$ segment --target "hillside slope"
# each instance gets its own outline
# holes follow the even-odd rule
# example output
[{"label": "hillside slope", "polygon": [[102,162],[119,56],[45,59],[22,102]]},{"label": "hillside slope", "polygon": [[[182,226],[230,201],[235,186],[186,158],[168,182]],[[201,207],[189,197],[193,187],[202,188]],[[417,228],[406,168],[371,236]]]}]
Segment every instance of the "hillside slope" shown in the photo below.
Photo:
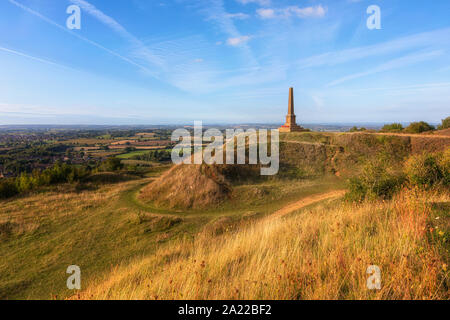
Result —
[{"label": "hillside slope", "polygon": [[[114,183],[95,175],[81,190],[72,185],[60,185],[0,202],[0,299],[40,299],[65,298],[74,294],[66,288],[66,267],[75,263],[82,268],[82,291],[79,298],[236,298],[425,298],[444,299],[448,283],[448,256],[449,198],[442,194],[405,191],[392,201],[369,202],[356,205],[329,200],[325,195],[334,194],[344,187],[345,178],[358,174],[359,167],[366,161],[388,154],[392,165],[400,165],[413,152],[415,143],[411,137],[384,136],[361,134],[306,133],[281,136],[281,170],[277,177],[261,178],[252,171],[259,169],[244,166],[192,167],[175,168],[163,175],[165,184],[159,186],[162,196],[148,193],[159,176],[132,180],[114,179]],[[365,269],[368,263],[379,264],[386,273],[386,290],[376,293],[364,291]],[[427,144],[422,148],[441,148],[449,145],[449,139]],[[169,209],[167,203],[173,199],[164,195],[172,195],[182,200]],[[282,212],[283,219],[264,219],[276,212]],[[325,201],[321,205],[310,199]],[[189,191],[192,197],[182,196]],[[214,200],[204,203],[205,198]]]},{"label": "hillside slope", "polygon": [[[446,249],[444,236],[435,231],[448,226],[450,218],[448,211],[437,204],[450,202],[449,195],[411,191],[404,191],[391,201],[353,205],[334,201],[299,211],[295,214],[281,219],[264,219],[257,223],[243,223],[233,228],[225,228],[218,235],[206,228],[194,238],[173,242],[159,250],[153,255],[121,267],[72,298],[77,299],[448,299],[448,256],[441,255]],[[382,273],[382,290],[368,290],[366,284],[368,276],[365,270],[371,265],[380,266]]]},{"label": "hillside slope", "polygon": [[367,161],[382,157],[387,158],[391,166],[400,170],[405,159],[412,154],[441,151],[450,145],[450,138],[421,136],[356,133],[292,133],[280,135],[280,167],[279,174],[275,177],[260,177],[258,166],[242,165],[178,165],[144,189],[139,198],[143,201],[157,208],[176,209],[204,209],[221,206],[236,197],[235,187],[239,185],[251,184],[272,179],[285,179],[289,181],[315,179],[330,175],[346,178],[358,174],[361,167]]}]

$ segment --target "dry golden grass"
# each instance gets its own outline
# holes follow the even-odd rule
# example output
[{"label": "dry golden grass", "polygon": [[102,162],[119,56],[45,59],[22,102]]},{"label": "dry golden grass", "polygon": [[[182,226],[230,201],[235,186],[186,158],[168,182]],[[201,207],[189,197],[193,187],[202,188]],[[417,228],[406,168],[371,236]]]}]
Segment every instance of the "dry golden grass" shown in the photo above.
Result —
[{"label": "dry golden grass", "polygon": [[0,224],[6,223],[10,223],[14,230],[14,234],[19,235],[29,233],[37,229],[40,225],[42,220],[47,219],[59,219],[65,216],[75,215],[85,210],[105,205],[124,190],[127,186],[127,183],[119,186],[109,186],[95,192],[86,191],[77,193],[64,186],[51,192],[34,194],[25,197],[2,202],[0,216]]},{"label": "dry golden grass", "polygon": [[156,205],[173,209],[174,208],[207,208],[212,206],[216,206],[229,197],[231,190],[226,181],[224,176],[213,166],[197,165],[177,165],[164,174],[158,179],[143,189],[139,197],[142,201],[153,201]]},{"label": "dry golden grass", "polygon": [[[106,277],[73,298],[80,299],[448,299],[448,274],[446,262],[439,247],[439,234],[428,225],[432,214],[432,202],[441,203],[450,201],[449,196],[436,193],[403,190],[391,201],[369,202],[356,205],[337,201],[325,203],[296,214],[277,219],[263,219],[256,223],[244,222],[237,228],[218,235],[207,228],[192,240],[187,239],[170,243],[155,254],[130,264],[118,267]],[[382,273],[382,289],[378,291],[368,290],[366,284],[368,276],[365,271],[369,265],[379,265]]]}]

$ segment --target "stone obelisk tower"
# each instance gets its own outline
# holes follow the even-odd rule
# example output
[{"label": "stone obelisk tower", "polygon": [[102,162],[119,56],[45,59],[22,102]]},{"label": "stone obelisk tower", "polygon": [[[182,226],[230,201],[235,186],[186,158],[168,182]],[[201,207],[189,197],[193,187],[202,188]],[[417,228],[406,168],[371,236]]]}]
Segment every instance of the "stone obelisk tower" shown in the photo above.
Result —
[{"label": "stone obelisk tower", "polygon": [[300,126],[299,127],[296,123],[296,116],[294,110],[294,94],[292,86],[289,90],[289,101],[288,114],[286,117],[286,124],[279,128],[279,132],[301,132],[306,130]]}]

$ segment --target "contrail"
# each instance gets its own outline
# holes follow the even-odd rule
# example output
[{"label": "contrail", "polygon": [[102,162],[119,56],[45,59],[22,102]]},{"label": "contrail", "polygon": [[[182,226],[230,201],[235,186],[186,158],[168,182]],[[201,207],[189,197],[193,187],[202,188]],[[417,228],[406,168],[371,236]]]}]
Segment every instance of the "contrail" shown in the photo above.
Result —
[{"label": "contrail", "polygon": [[69,67],[53,62],[49,60],[44,59],[29,55],[21,52],[6,48],[2,47],[0,47],[0,51],[2,51],[10,53],[24,57],[34,60],[44,63],[60,67],[67,69],[76,70]]},{"label": "contrail", "polygon": [[133,61],[128,58],[121,55],[101,45],[96,42],[91,40],[71,31],[65,27],[48,18],[44,16],[38,12],[14,0],[7,0],[12,4],[18,7],[27,12],[36,16],[42,20],[76,37],[81,40],[86,42],[126,62],[133,65],[146,72],[150,74],[156,78],[155,74],[147,68]]}]

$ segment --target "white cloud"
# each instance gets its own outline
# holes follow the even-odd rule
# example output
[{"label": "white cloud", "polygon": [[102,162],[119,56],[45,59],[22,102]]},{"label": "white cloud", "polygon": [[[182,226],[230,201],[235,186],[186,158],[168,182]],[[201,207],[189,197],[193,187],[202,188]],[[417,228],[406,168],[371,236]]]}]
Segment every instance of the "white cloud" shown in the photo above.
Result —
[{"label": "white cloud", "polygon": [[259,16],[264,19],[268,19],[276,17],[275,16],[275,10],[271,9],[259,9],[256,11]]},{"label": "white cloud", "polygon": [[269,0],[236,0],[240,3],[245,5],[251,3],[255,3],[261,6],[267,6],[271,4],[271,1]]},{"label": "white cloud", "polygon": [[248,14],[242,13],[229,13],[225,15],[229,18],[232,18],[241,20],[248,19],[250,16]]},{"label": "white cloud", "polygon": [[71,0],[69,1],[79,6],[88,13],[117,33],[132,44],[136,48],[135,52],[138,57],[150,63],[155,66],[164,67],[164,60],[156,55],[140,41],[140,40],[130,33],[120,24],[114,19],[96,8],[96,7],[84,0]]},{"label": "white cloud", "polygon": [[56,27],[63,31],[68,33],[77,38],[110,54],[128,63],[137,67],[141,70],[145,72],[150,73],[150,72],[147,68],[124,56],[114,51],[107,48],[96,42],[82,36],[76,33],[48,18],[36,11],[14,0],[7,0],[12,4],[33,15],[46,22],[47,23]]},{"label": "white cloud", "polygon": [[265,8],[259,9],[256,11],[259,16],[264,19],[282,18],[297,17],[302,19],[307,18],[321,18],[326,15],[327,9],[321,5],[316,6],[304,7],[303,8],[296,6],[291,6],[284,8],[279,9]]},{"label": "white cloud", "polygon": [[292,13],[292,15],[295,15],[300,18],[314,17],[321,18],[319,17],[324,17],[326,13],[326,9],[321,5],[314,7],[309,7],[301,8],[294,6],[287,8],[288,12]]},{"label": "white cloud", "polygon": [[442,48],[443,44],[442,39],[448,39],[450,36],[450,27],[429,32],[420,33],[392,40],[374,45],[359,47],[321,54],[300,60],[298,63],[300,68],[306,68],[326,66],[332,66],[350,62],[374,56],[379,56],[384,55],[420,47],[427,48],[433,47],[438,48]]},{"label": "white cloud", "polygon": [[227,39],[227,44],[233,46],[238,46],[246,43],[250,40],[250,36],[241,36],[239,37],[231,38]]},{"label": "white cloud", "polygon": [[28,58],[29,59],[41,62],[47,64],[63,68],[68,69],[72,69],[70,68],[65,66],[48,60],[33,56],[17,51],[10,49],[2,47],[0,47],[0,51],[2,51],[16,55]]},{"label": "white cloud", "polygon": [[[232,18],[228,16],[228,13],[225,9],[224,0],[201,0],[202,7],[199,11],[206,16],[208,21],[212,21],[227,37],[229,39],[242,38],[243,36],[236,27]],[[258,66],[258,63],[254,56],[250,47],[245,43],[248,41],[244,41],[239,47],[240,47],[243,57],[245,58],[249,65]],[[236,40],[232,40],[233,44]]]},{"label": "white cloud", "polygon": [[443,55],[446,52],[443,50],[436,50],[429,52],[421,52],[404,56],[396,59],[391,60],[380,65],[376,67],[363,72],[361,72],[349,75],[336,80],[329,83],[327,86],[333,86],[352,80],[371,75],[407,66],[418,63],[424,61],[430,60]]}]

